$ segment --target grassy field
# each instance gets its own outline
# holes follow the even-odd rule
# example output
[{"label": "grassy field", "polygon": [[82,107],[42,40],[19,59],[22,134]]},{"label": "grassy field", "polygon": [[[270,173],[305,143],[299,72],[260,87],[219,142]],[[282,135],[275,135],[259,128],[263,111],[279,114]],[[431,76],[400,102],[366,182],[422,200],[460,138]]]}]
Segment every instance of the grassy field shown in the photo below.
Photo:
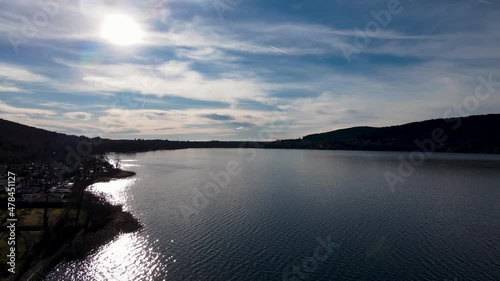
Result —
[{"label": "grassy field", "polygon": [[[21,228],[27,226],[37,228],[39,228],[33,231],[19,231],[17,235],[16,240],[18,247],[16,266],[18,269],[22,267],[26,257],[30,255],[30,250],[42,241],[44,232],[43,231],[44,208],[35,208],[31,209],[25,208],[27,209],[19,209],[17,214],[18,220],[17,228]],[[6,273],[8,268],[6,264],[7,260],[6,256],[11,246],[7,245],[9,234],[6,230],[0,233],[0,279]],[[59,208],[54,209],[48,209],[48,220],[49,228],[53,227],[60,218],[65,215],[65,209]],[[6,221],[7,215],[5,211],[0,214],[0,219],[2,225],[6,225]],[[69,214],[70,221],[74,220],[76,214],[76,210],[71,210]],[[80,222],[83,223],[83,216],[81,216]]]},{"label": "grassy field", "polygon": [[[43,208],[37,208],[33,209],[22,209],[18,212],[19,224],[21,226],[43,226],[44,210]],[[59,218],[63,213],[64,209],[48,209],[48,218],[49,226],[54,224]]]}]

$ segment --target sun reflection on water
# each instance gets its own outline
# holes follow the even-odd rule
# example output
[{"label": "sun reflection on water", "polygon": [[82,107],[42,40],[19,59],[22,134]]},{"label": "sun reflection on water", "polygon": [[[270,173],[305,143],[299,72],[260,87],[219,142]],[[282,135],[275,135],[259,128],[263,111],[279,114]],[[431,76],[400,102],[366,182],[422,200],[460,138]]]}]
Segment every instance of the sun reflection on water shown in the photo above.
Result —
[{"label": "sun reflection on water", "polygon": [[94,193],[103,195],[109,202],[115,205],[123,205],[124,210],[129,210],[130,199],[130,192],[127,190],[137,181],[136,177],[131,179],[122,179],[110,181],[111,182],[96,183],[88,187],[89,191]]},{"label": "sun reflection on water", "polygon": [[122,165],[121,163],[122,168],[137,167],[141,166],[137,164],[129,164],[123,163]]},{"label": "sun reflection on water", "polygon": [[[169,267],[177,262],[172,255],[166,254],[160,239],[152,240],[146,235],[144,231],[134,233],[120,234],[114,240],[102,246],[90,255],[83,259],[72,261],[63,261],[46,277],[45,281],[73,280],[94,281],[125,281],[168,280]],[[133,198],[131,190],[137,182],[138,178],[128,178],[124,179],[119,179],[108,182],[96,183],[88,187],[88,191],[104,196],[106,200],[115,205],[122,205],[124,210],[130,211]],[[133,167],[138,166],[134,160],[124,160],[121,167]]]},{"label": "sun reflection on water", "polygon": [[46,281],[65,280],[120,281],[135,280],[139,281],[146,280],[167,280],[168,270],[166,265],[174,263],[173,256],[163,256],[156,245],[159,241],[148,242],[147,238],[141,233],[130,233],[121,235],[113,241],[103,246],[93,254],[83,260],[61,263],[56,268],[46,279]]}]

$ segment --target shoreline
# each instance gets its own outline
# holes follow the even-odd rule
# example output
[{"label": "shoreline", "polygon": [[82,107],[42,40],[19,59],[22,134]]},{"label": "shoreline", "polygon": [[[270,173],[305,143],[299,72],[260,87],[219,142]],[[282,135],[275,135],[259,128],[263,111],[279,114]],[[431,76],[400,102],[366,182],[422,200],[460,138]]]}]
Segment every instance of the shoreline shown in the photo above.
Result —
[{"label": "shoreline", "polygon": [[113,240],[120,234],[131,233],[138,231],[144,226],[128,211],[124,211],[121,205],[114,205],[102,197],[86,190],[91,184],[109,182],[113,180],[128,178],[136,175],[135,172],[118,169],[114,174],[98,177],[86,186],[84,190],[84,197],[102,200],[103,204],[110,212],[106,217],[106,221],[103,225],[87,230],[83,229],[74,235],[69,242],[61,245],[58,249],[54,249],[54,254],[44,258],[37,262],[31,269],[24,273],[16,276],[12,276],[10,280],[40,280],[39,278],[46,275],[62,262],[66,260],[71,261],[84,258],[96,251],[101,247]]},{"label": "shoreline", "polygon": [[[111,181],[112,180],[121,179],[135,176],[137,174],[136,173],[132,171],[128,171],[119,169],[115,174],[108,176],[103,176],[97,177],[93,183],[92,184],[96,183],[107,182]],[[88,187],[87,185],[86,189]]]},{"label": "shoreline", "polygon": [[127,178],[135,176],[135,172],[118,169],[117,173],[110,176],[103,176],[99,177],[92,183],[85,187],[85,195],[88,197],[93,197],[102,199],[105,203],[104,204],[113,211],[110,215],[108,221],[103,225],[93,230],[77,233],[73,239],[72,244],[65,253],[65,258],[72,260],[84,258],[102,246],[116,238],[119,234],[130,233],[140,230],[142,227],[141,223],[128,211],[124,211],[121,205],[114,205],[102,197],[86,190],[92,184],[109,182],[114,180]]}]

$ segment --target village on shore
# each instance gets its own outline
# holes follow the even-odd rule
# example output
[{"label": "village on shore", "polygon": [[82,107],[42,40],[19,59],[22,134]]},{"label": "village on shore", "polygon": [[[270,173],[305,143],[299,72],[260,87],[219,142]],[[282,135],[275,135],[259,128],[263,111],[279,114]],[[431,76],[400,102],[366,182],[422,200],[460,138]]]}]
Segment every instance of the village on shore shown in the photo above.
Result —
[{"label": "village on shore", "polygon": [[[15,185],[16,191],[16,202],[23,203],[45,203],[47,199],[51,203],[66,203],[68,200],[72,191],[74,183],[77,179],[77,176],[64,174],[64,170],[56,165],[51,165],[50,163],[38,162],[30,162],[32,163],[9,165],[0,165],[0,192],[4,193],[8,185],[8,180],[7,173],[10,172],[16,174],[16,181]],[[99,174],[109,172],[107,167],[102,167],[100,171],[89,169],[87,174],[83,178],[90,179]],[[80,171],[78,178],[82,178],[83,174],[84,168],[81,167],[77,170]]]}]

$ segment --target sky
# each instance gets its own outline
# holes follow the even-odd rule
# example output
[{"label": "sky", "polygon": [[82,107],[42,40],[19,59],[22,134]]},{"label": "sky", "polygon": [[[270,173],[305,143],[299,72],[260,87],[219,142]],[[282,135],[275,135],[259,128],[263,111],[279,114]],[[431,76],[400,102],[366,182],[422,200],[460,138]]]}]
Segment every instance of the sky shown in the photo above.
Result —
[{"label": "sky", "polygon": [[[0,118],[63,133],[119,139],[222,140],[268,140],[298,138],[309,134],[357,126],[386,126],[437,118],[500,112],[500,64],[500,1],[496,0],[380,0],[127,0],[119,1],[77,0],[0,0]],[[484,92],[478,99],[478,88]]]}]

